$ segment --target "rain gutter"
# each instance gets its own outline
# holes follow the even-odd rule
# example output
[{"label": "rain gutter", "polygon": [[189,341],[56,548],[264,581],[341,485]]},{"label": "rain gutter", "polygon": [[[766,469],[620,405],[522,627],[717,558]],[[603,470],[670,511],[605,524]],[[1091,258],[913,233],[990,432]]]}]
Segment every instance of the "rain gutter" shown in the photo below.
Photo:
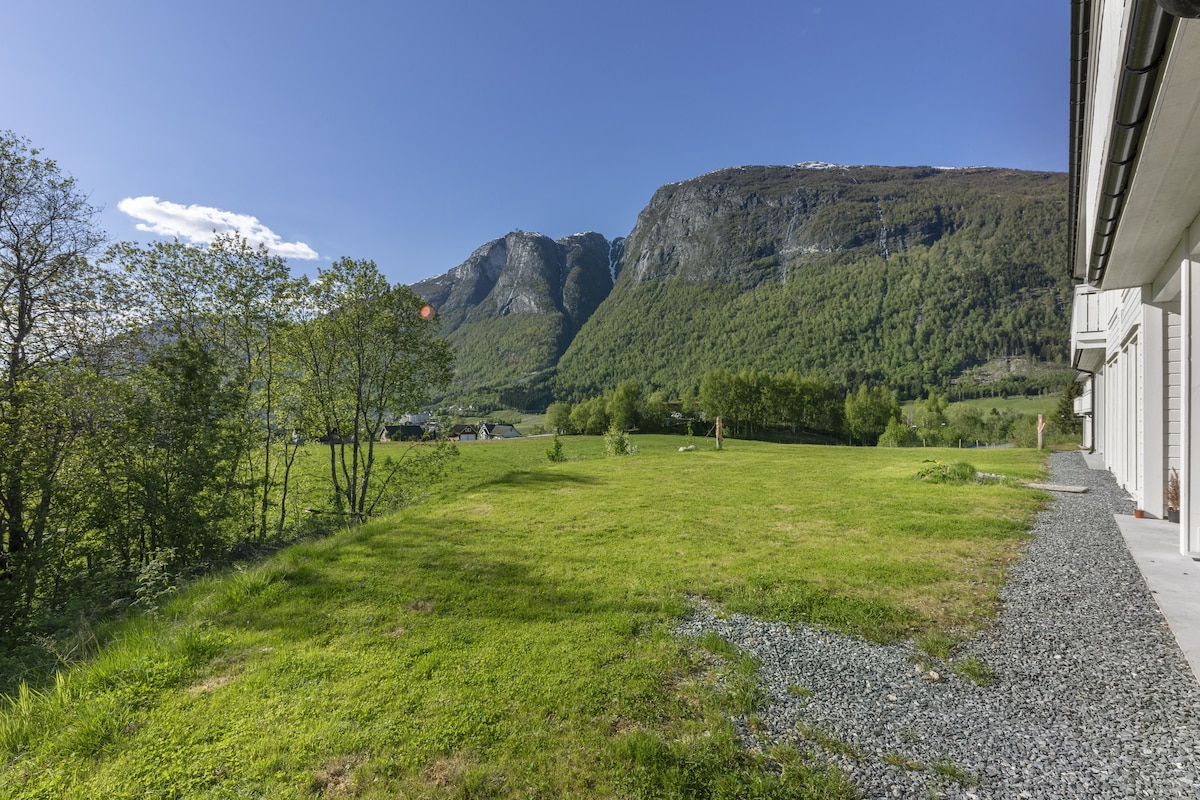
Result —
[{"label": "rain gutter", "polygon": [[[1107,158],[1101,182],[1101,192],[1087,270],[1087,281],[1097,286],[1102,282],[1132,178],[1160,69],[1175,19],[1151,0],[1134,0],[1129,22],[1129,30],[1118,84]],[[1072,195],[1073,223],[1078,226],[1081,186],[1085,94],[1090,13],[1090,0],[1073,0],[1072,17],[1072,141],[1070,190]],[[1072,271],[1075,255],[1072,251]]]},{"label": "rain gutter", "polygon": [[1070,96],[1069,142],[1070,152],[1069,166],[1068,241],[1068,268],[1073,276],[1076,260],[1076,230],[1078,222],[1084,123],[1086,115],[1085,95],[1086,91],[1090,37],[1091,0],[1072,0],[1071,13]]}]

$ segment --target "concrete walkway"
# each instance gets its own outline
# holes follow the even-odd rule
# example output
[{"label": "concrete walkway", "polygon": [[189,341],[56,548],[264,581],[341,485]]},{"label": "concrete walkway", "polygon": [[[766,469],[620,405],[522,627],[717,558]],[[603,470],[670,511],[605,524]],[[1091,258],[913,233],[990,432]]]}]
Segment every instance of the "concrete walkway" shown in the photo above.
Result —
[{"label": "concrete walkway", "polygon": [[[1179,549],[1180,533],[1178,524],[1155,519],[1138,519],[1130,515],[1113,514],[1128,548],[1195,675],[1200,682],[1200,562],[1181,554]],[[1084,453],[1083,457],[1089,468],[1102,471],[1107,469],[1100,454]]]},{"label": "concrete walkway", "polygon": [[1181,554],[1179,548],[1179,524],[1154,519],[1138,519],[1130,515],[1115,514],[1114,518],[1136,563],[1195,675],[1200,681],[1200,562]]}]

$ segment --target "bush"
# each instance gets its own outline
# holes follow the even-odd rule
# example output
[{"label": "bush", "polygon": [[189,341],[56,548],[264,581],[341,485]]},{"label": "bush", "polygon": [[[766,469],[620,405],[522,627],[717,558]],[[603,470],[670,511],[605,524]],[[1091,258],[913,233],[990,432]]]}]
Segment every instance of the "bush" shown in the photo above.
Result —
[{"label": "bush", "polygon": [[605,450],[607,454],[611,456],[630,455],[635,455],[638,449],[631,443],[629,434],[613,426],[604,434]]},{"label": "bush", "polygon": [[915,477],[919,480],[934,483],[946,483],[959,484],[976,481],[977,471],[973,465],[963,462],[948,464],[938,461],[927,461],[923,462],[929,465],[921,469]]},{"label": "bush", "polygon": [[915,431],[899,419],[892,419],[878,441],[877,446],[882,447],[905,447],[916,446],[920,444],[920,440]]}]

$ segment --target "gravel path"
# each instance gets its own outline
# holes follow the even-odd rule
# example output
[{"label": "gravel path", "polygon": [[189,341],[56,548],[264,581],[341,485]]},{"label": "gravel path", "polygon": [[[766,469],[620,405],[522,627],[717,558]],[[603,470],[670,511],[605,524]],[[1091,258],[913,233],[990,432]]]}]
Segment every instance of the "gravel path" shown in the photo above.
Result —
[{"label": "gravel path", "polygon": [[[1107,472],[1089,470],[1078,453],[1052,455],[1051,481],[1091,487],[1087,495],[1062,494],[1035,520],[1033,540],[1002,593],[1004,609],[994,628],[971,641],[955,659],[976,658],[991,668],[992,682],[983,687],[935,665],[940,682],[918,669],[911,643],[881,646],[807,627],[794,628],[738,615],[720,619],[701,606],[679,629],[688,636],[712,631],[758,658],[770,705],[759,713],[759,733],[737,720],[749,745],[763,747],[782,740],[813,748],[813,729],[842,744],[824,752],[850,774],[868,798],[1200,798],[1200,689],[1126,547],[1111,513],[1131,513],[1132,505]],[[798,726],[810,731],[809,739],[798,739]]]}]

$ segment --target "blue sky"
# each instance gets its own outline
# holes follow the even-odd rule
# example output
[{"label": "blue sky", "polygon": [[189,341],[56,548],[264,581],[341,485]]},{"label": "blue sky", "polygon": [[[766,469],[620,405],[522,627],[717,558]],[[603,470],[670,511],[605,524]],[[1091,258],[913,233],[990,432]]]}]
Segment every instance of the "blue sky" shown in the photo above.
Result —
[{"label": "blue sky", "polygon": [[5,9],[0,126],[28,139],[74,178],[102,211],[100,223],[112,241],[202,237],[215,226],[237,228],[277,249],[299,273],[338,257],[371,258],[392,281],[410,283],[454,268],[480,245],[517,228],[557,237],[584,230],[624,237],[657,187],[727,166],[822,161],[844,164],[987,166],[1064,171],[1067,159],[1069,4],[1066,0],[804,0],[539,2],[528,0],[435,2],[223,0],[187,4],[157,0],[37,0]]}]

